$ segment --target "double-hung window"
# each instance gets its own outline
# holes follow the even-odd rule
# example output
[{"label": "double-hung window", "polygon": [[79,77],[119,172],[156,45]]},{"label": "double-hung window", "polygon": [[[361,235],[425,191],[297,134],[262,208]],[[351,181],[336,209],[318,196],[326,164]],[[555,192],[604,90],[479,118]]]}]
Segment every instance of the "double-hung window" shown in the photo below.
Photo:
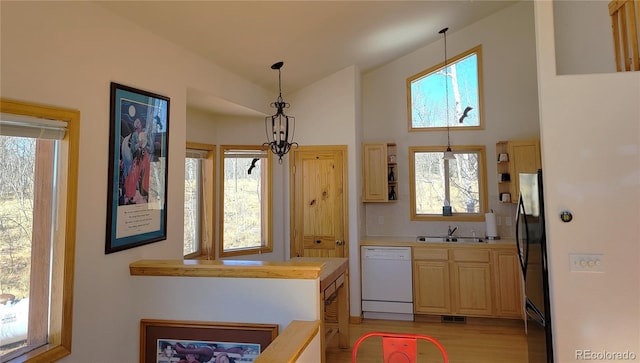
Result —
[{"label": "double-hung window", "polygon": [[6,100],[1,100],[0,137],[0,153],[2,157],[0,169],[0,284],[2,303],[0,307],[1,318],[0,361],[35,359],[39,361],[55,361],[71,353],[71,323],[73,290],[79,133],[79,112],[75,111]]},{"label": "double-hung window", "polygon": [[[446,146],[426,147],[409,147],[410,168],[411,220],[464,220],[472,221],[484,219],[484,214],[487,210],[487,199],[485,155],[485,146],[464,146],[456,145],[453,151],[456,159],[450,160],[443,160],[443,151]],[[451,206],[453,214],[452,216],[443,216],[443,206]]]},{"label": "double-hung window", "polygon": [[272,159],[268,149],[262,146],[224,146],[220,147],[221,170],[220,175],[220,231],[219,256],[228,256],[254,254],[272,251],[271,202],[271,169]]},{"label": "double-hung window", "polygon": [[213,203],[215,190],[214,183],[215,145],[188,142],[186,147],[185,170],[184,227],[184,241],[183,252],[184,258],[206,257],[210,259],[214,259],[213,238],[214,212]]}]

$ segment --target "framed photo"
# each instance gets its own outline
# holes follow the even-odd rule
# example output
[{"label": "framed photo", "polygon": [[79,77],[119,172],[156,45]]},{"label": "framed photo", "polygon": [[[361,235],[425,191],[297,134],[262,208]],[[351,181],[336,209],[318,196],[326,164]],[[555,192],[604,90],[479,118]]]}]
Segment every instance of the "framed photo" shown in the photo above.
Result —
[{"label": "framed photo", "polygon": [[207,322],[160,320],[142,319],[140,327],[140,363],[171,363],[186,362],[213,363],[251,363],[278,336],[278,324],[217,323]]},{"label": "framed photo", "polygon": [[111,84],[110,121],[109,173],[105,253],[107,254],[166,239],[167,203],[167,168],[169,121],[169,98],[112,82]]}]

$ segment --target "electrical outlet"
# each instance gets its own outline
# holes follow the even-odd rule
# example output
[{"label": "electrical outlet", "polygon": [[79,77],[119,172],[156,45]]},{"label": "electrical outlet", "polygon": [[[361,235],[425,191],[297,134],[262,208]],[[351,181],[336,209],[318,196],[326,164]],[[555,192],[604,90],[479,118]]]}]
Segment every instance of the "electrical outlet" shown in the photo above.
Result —
[{"label": "electrical outlet", "polygon": [[570,254],[569,257],[570,267],[570,271],[575,272],[604,272],[604,261],[603,254]]},{"label": "electrical outlet", "polygon": [[380,225],[383,225],[384,223],[384,216],[378,216],[378,221],[376,222]]},{"label": "electrical outlet", "polygon": [[505,225],[507,226],[511,226],[512,224],[512,218],[510,216],[506,216],[505,219]]}]

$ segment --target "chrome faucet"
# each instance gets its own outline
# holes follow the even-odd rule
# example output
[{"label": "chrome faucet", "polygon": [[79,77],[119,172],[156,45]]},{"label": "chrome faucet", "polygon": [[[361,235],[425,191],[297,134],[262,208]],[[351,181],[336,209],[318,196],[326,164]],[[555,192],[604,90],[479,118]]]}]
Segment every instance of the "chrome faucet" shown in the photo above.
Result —
[{"label": "chrome faucet", "polygon": [[458,228],[457,226],[452,229],[451,226],[448,226],[448,230],[447,235],[449,237],[453,236],[453,235]]}]

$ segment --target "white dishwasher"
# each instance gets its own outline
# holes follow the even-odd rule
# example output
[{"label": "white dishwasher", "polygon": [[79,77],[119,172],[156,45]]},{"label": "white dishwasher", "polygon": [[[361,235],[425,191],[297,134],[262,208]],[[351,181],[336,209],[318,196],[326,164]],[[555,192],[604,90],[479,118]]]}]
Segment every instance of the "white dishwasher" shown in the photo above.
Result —
[{"label": "white dishwasher", "polygon": [[401,320],[413,320],[413,293],[411,247],[361,246],[362,288],[362,309],[364,318]]}]

